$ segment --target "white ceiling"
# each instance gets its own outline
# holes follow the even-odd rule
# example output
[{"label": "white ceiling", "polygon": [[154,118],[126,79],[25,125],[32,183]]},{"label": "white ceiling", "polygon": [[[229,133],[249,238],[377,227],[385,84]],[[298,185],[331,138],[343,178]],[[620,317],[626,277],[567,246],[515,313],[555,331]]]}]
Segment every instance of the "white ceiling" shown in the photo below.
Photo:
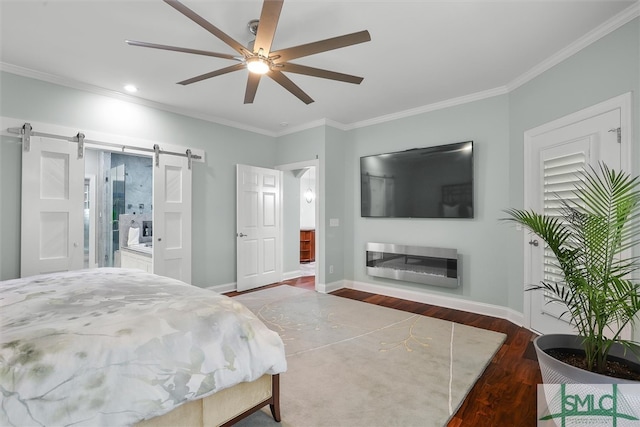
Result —
[{"label": "white ceiling", "polygon": [[[280,49],[367,29],[372,41],[307,57],[292,62],[364,77],[362,84],[356,85],[289,73],[289,77],[316,101],[308,106],[268,78],[262,78],[253,104],[243,105],[247,70],[238,71],[187,86],[176,85],[179,81],[234,64],[230,60],[128,46],[127,39],[235,54],[231,48],[160,0],[127,1],[119,0],[24,0],[16,1],[0,0],[1,52],[2,70],[101,92],[123,92],[123,86],[129,82],[139,87],[136,99],[166,109],[276,136],[324,121],[348,128],[465,98],[507,91],[620,23],[638,15],[638,1],[586,0],[527,1],[523,0],[373,1],[285,0],[272,49]],[[253,38],[246,28],[248,20],[259,18],[262,0],[183,0],[184,4],[244,45]]]}]

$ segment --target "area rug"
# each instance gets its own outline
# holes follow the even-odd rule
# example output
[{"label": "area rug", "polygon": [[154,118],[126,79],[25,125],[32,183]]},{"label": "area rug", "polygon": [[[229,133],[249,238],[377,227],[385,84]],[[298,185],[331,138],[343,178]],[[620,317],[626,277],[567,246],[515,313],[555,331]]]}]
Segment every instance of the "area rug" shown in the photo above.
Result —
[{"label": "area rug", "polygon": [[281,375],[281,402],[282,424],[275,423],[266,408],[239,423],[238,426],[332,427],[339,426],[444,426],[454,414],[505,338],[503,334],[330,295],[288,286],[279,286],[234,297],[255,313],[270,328],[278,332],[285,344],[289,370]]}]

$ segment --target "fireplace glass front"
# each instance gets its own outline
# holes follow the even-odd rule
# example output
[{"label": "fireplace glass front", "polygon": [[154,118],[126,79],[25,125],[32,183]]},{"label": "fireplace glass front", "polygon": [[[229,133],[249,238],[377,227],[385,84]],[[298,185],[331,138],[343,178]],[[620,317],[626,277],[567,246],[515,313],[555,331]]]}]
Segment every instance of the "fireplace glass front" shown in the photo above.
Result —
[{"label": "fireplace glass front", "polygon": [[457,251],[453,249],[422,247],[391,244],[368,243],[366,254],[366,268],[369,275],[453,288],[459,286],[458,261]]}]

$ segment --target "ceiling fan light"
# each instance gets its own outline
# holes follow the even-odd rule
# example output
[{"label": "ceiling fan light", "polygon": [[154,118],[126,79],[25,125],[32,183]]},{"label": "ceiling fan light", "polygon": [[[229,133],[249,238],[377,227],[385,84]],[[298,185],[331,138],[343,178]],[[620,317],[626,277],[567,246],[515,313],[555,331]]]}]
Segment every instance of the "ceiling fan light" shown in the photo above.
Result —
[{"label": "ceiling fan light", "polygon": [[268,62],[262,58],[258,57],[255,57],[247,59],[247,69],[251,72],[257,74],[264,74],[268,72],[270,68]]}]

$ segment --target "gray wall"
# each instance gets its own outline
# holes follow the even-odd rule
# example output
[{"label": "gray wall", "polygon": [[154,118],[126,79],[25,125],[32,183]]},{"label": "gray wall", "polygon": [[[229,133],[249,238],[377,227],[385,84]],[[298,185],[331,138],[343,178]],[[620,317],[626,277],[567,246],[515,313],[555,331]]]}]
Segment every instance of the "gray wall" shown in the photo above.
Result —
[{"label": "gray wall", "polygon": [[21,145],[16,138],[0,136],[0,280],[4,280],[19,277],[20,271],[20,217],[21,195]]},{"label": "gray wall", "polygon": [[[2,95],[0,102],[0,115],[38,122],[58,125],[80,130],[89,130],[199,148],[206,150],[206,163],[196,163],[193,172],[193,214],[192,283],[202,287],[235,282],[235,164],[241,163],[272,168],[276,163],[276,139],[270,137],[110,98],[4,72],[0,76]],[[0,260],[0,280],[14,278],[19,276],[21,148],[11,137],[3,137],[0,147],[1,174],[0,193],[1,206],[0,243],[2,256]]]},{"label": "gray wall", "polygon": [[299,248],[300,246],[300,182],[291,171],[284,171],[282,184],[283,188],[283,201],[282,205],[283,217],[283,272],[285,273],[299,270],[300,262]]},{"label": "gray wall", "polygon": [[[530,129],[627,92],[633,92],[633,115],[632,172],[636,174],[640,173],[640,122],[638,113],[640,106],[640,19],[634,20],[582,50],[509,94],[510,109],[509,114],[509,136],[511,143],[509,158],[510,170],[508,178],[509,182],[509,206],[516,207],[523,207],[523,196],[524,132]],[[508,236],[507,245],[504,250],[505,264],[509,271],[508,277],[509,291],[508,305],[517,310],[522,310],[524,278],[522,233],[512,231]]]},{"label": "gray wall", "polygon": [[[320,218],[316,218],[316,224],[322,221],[325,202],[325,198],[334,196],[324,193],[324,175],[326,136],[326,127],[321,126],[278,138],[277,153],[278,165],[286,165],[318,159],[320,164],[315,176],[320,177],[319,193],[316,199],[320,201]],[[295,206],[297,220],[286,221],[283,225],[284,239],[284,268],[285,272],[299,269],[299,233],[300,229],[299,212],[299,204]],[[316,235],[320,249],[316,256],[316,260],[320,265],[324,266],[323,250],[324,246],[324,237]],[[319,271],[317,281],[325,284],[325,269]],[[286,241],[292,241],[297,234],[298,244],[286,245]]]},{"label": "gray wall", "polygon": [[[351,131],[349,137],[353,151],[347,167],[350,186],[349,215],[353,217],[352,244],[349,262],[354,268],[352,279],[356,281],[383,284],[391,287],[415,290],[421,290],[503,306],[507,306],[506,281],[506,272],[500,252],[508,230],[498,222],[502,209],[509,207],[508,192],[508,166],[509,154],[508,119],[509,115],[507,94],[488,99]],[[442,144],[460,142],[474,140],[474,159],[475,219],[432,219],[360,218],[359,160],[360,156]],[[449,289],[376,278],[365,275],[365,246],[367,242],[393,243],[457,249],[462,259],[462,286],[456,289]]]},{"label": "gray wall", "polygon": [[[345,217],[345,187],[349,186],[349,182],[344,165],[347,150],[346,146],[350,144],[344,132],[328,126],[326,132],[326,146],[323,178],[325,199],[324,204],[324,212],[319,221],[322,225],[324,232],[324,266],[325,279],[323,283],[330,284],[345,278],[345,256],[344,245],[346,236],[350,234],[344,223]],[[332,219],[339,221],[337,226],[329,226]],[[333,273],[329,272],[333,267]]]},{"label": "gray wall", "polygon": [[[633,92],[634,111],[633,172],[640,172],[640,153],[638,112],[640,107],[640,19],[635,19],[506,95],[350,131],[346,171],[351,184],[346,190],[345,204],[346,216],[354,221],[348,229],[351,234],[345,238],[346,266],[345,277],[356,281],[384,284],[391,287],[415,289],[500,305],[522,312],[524,299],[522,234],[499,222],[505,208],[523,206],[523,135],[526,130],[627,92]],[[359,217],[359,195],[358,158],[364,155],[467,140],[475,140],[475,187],[476,217],[472,220],[432,220],[368,219]],[[453,291],[369,277],[364,272],[364,244],[369,241],[391,242],[455,248],[462,252],[463,268],[462,287]]]},{"label": "gray wall", "polygon": [[[277,138],[252,133],[5,73],[0,76],[3,90],[0,106],[0,115],[204,148],[207,153],[207,164],[197,164],[194,170],[193,235],[193,282],[200,287],[235,282],[235,163],[241,163],[267,167],[318,159],[320,214],[316,222],[324,231],[317,256],[324,267],[318,281],[328,284],[344,279],[418,290],[523,310],[523,269],[522,234],[499,222],[505,208],[522,206],[523,133],[528,129],[631,90],[634,101],[634,172],[640,171],[638,113],[639,109],[640,49],[639,19],[629,23],[510,93],[462,105],[348,131],[322,126]],[[475,219],[369,219],[359,217],[359,156],[460,141],[475,140]],[[462,256],[462,287],[453,290],[371,278],[364,271],[364,243],[375,241],[457,248]],[[20,145],[5,138],[0,145],[0,279],[17,277],[19,269]],[[285,259],[298,257],[297,248],[285,248]],[[331,217],[339,220],[339,227],[328,227]],[[329,274],[329,265],[334,266],[334,274]]]}]

